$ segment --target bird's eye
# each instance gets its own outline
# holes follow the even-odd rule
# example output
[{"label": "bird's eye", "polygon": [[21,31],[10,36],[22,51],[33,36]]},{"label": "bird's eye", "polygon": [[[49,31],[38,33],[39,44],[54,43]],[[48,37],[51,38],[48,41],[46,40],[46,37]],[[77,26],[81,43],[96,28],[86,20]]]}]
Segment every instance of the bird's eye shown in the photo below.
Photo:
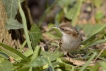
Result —
[{"label": "bird's eye", "polygon": [[60,29],[64,31],[66,29],[62,28]]}]

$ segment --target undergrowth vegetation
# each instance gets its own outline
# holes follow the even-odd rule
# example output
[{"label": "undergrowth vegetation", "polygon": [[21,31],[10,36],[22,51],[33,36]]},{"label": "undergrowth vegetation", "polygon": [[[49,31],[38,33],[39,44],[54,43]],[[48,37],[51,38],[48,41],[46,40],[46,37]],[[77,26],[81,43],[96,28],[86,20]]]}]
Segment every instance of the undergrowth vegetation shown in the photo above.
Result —
[{"label": "undergrowth vegetation", "polygon": [[[38,23],[32,23],[31,28],[32,29],[28,30],[27,25],[27,20],[24,12],[21,5],[24,0],[2,0],[3,3],[5,8],[8,19],[6,21],[5,28],[9,30],[23,29],[24,31],[24,40],[17,49],[13,47],[10,45],[5,44],[1,42],[0,43],[0,71],[105,71],[106,69],[106,44],[106,15],[104,14],[104,10],[103,13],[101,9],[101,5],[104,5],[103,0],[89,0],[89,3],[90,5],[86,7],[82,4],[84,4],[88,2],[85,0],[56,0],[49,6],[47,6],[47,9],[46,9],[44,14],[41,17]],[[71,23],[71,24],[76,27],[81,34],[83,39],[83,41],[79,49],[74,52],[70,53],[71,56],[70,57],[64,56],[62,51],[58,50],[61,48],[59,45],[57,40],[61,39],[61,33],[55,28],[53,27],[57,27],[61,24],[61,20],[63,23],[63,18],[69,19],[67,20],[72,22]],[[45,30],[41,28],[44,20],[56,5],[57,9],[58,8],[54,17],[52,18],[54,18],[53,22],[48,23],[46,26],[47,31],[43,31]],[[96,13],[90,14],[92,15],[88,18],[94,18],[88,21],[85,17],[85,21],[82,21],[80,15],[84,13],[81,11],[83,6],[87,9],[87,13],[89,13],[96,9]],[[14,19],[18,11],[21,16],[22,24],[17,21],[19,20]],[[45,49],[47,46],[48,51],[45,51]],[[42,42],[45,41],[45,43]],[[23,49],[27,48],[26,49],[26,50]]]}]

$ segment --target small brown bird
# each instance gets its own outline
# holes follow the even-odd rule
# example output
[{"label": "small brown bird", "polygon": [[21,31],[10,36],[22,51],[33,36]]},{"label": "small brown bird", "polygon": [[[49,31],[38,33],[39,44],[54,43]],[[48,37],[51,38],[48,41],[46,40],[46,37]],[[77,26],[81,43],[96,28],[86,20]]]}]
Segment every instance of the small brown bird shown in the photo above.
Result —
[{"label": "small brown bird", "polygon": [[65,54],[68,52],[72,52],[76,50],[80,47],[82,40],[82,38],[78,31],[70,24],[68,23],[64,23],[60,25],[59,30],[61,31],[62,35],[62,37],[60,43],[60,47],[61,49],[64,53]]}]

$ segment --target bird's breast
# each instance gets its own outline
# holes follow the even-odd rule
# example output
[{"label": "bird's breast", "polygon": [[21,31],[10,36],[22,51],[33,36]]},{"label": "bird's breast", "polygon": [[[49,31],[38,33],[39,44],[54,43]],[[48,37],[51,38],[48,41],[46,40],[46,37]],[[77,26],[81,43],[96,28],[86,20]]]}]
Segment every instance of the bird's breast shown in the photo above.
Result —
[{"label": "bird's breast", "polygon": [[72,36],[62,36],[62,42],[61,49],[64,51],[70,52],[75,50],[80,46],[81,42],[81,40],[77,38],[73,38]]}]

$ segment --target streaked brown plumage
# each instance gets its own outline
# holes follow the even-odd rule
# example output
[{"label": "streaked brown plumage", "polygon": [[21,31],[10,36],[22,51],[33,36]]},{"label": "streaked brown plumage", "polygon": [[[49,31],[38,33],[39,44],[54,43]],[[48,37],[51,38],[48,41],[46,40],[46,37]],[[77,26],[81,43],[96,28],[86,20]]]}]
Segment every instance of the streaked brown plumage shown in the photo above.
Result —
[{"label": "streaked brown plumage", "polygon": [[61,24],[59,28],[62,34],[61,43],[60,41],[61,50],[65,52],[71,52],[76,50],[80,47],[82,40],[82,38],[78,31],[70,24],[68,23],[65,23]]}]

